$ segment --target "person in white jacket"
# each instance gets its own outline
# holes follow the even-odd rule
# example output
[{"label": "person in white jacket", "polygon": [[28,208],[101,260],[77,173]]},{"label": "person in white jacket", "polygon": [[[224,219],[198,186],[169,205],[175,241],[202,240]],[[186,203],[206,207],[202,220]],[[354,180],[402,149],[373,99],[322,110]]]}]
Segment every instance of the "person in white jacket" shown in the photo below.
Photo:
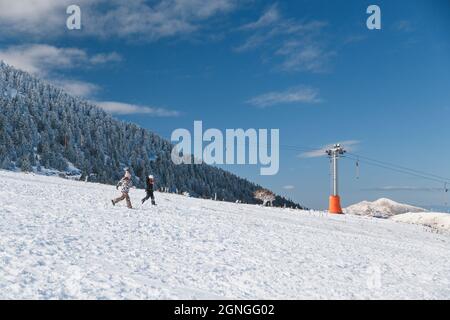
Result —
[{"label": "person in white jacket", "polygon": [[113,205],[115,206],[115,204],[123,200],[126,200],[127,206],[130,210],[132,207],[131,201],[129,195],[130,188],[132,187],[131,174],[127,169],[123,178],[122,178],[116,186],[116,189],[120,189],[118,188],[121,187],[121,193],[123,194],[115,199],[111,200]]}]

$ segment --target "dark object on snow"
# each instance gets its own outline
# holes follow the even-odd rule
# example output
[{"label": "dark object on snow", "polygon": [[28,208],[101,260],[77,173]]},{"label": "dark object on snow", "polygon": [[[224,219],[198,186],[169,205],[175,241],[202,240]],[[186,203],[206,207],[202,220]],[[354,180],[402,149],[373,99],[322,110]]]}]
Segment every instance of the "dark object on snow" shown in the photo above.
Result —
[{"label": "dark object on snow", "polygon": [[152,205],[156,205],[154,197],[154,180],[152,175],[151,175],[147,177],[146,182],[146,197],[142,199],[142,204],[147,200],[151,197],[151,201]]}]

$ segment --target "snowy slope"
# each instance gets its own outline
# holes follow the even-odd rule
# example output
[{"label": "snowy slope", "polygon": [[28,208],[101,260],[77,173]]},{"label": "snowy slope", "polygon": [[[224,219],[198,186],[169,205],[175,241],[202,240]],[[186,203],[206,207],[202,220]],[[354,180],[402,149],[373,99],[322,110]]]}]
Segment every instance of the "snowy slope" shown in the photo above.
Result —
[{"label": "snowy slope", "polygon": [[157,208],[146,204],[141,208],[137,201],[145,193],[141,190],[132,190],[131,196],[136,209],[128,211],[123,203],[113,208],[108,200],[118,194],[114,187],[35,175],[0,171],[0,298],[28,298],[65,299],[70,298],[113,299],[148,298],[152,299],[231,298],[254,299],[352,298],[365,299],[392,298],[450,298],[450,235],[429,232],[429,228],[382,219],[347,215],[328,215],[323,212],[312,212],[210,201],[174,195],[156,193]]},{"label": "snowy slope", "polygon": [[416,207],[410,205],[398,203],[392,200],[385,198],[381,198],[373,202],[365,201],[352,205],[344,209],[344,213],[350,214],[376,217],[383,218],[388,218],[392,216],[409,212],[425,212],[426,210],[422,208]]},{"label": "snowy slope", "polygon": [[450,232],[450,214],[445,213],[427,212],[410,212],[408,213],[402,214],[394,216],[391,219],[395,221],[407,223],[418,224],[428,226],[435,229]]}]

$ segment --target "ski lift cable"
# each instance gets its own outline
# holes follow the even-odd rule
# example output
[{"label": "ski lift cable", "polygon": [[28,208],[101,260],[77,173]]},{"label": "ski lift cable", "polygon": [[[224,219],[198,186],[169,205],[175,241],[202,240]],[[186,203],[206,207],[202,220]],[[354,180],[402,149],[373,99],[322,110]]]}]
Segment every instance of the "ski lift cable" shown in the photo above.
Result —
[{"label": "ski lift cable", "polygon": [[[412,172],[405,170],[392,167],[374,162],[372,162],[369,160],[359,160],[362,162],[370,165],[375,166],[393,171],[413,176],[425,179],[442,183],[445,183],[445,180],[431,177],[413,172]],[[357,159],[347,156],[343,156],[346,158],[354,161]]]},{"label": "ski lift cable", "polygon": [[[359,161],[370,165],[378,167],[397,172],[417,177],[424,179],[441,183],[445,183],[446,181],[447,180],[441,179],[439,179],[424,175],[405,170],[396,168],[370,161],[371,160],[362,160],[360,159]],[[342,157],[354,161],[358,159],[348,156],[344,156]]]},{"label": "ski lift cable", "polygon": [[385,165],[395,167],[400,169],[409,171],[422,175],[424,175],[436,178],[445,181],[450,181],[450,178],[448,178],[418,170],[398,165],[384,161],[382,161],[357,154],[349,152],[347,152],[347,154],[360,158],[364,159]]}]

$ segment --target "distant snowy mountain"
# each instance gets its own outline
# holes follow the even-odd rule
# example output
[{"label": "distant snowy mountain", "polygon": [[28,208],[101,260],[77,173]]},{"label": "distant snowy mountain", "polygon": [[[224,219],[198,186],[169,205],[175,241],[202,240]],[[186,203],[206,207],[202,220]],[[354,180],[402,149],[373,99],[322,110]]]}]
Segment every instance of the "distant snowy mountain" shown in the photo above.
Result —
[{"label": "distant snowy mountain", "polygon": [[392,216],[409,212],[424,212],[428,211],[422,208],[416,207],[410,205],[398,203],[392,200],[385,198],[381,198],[373,202],[365,201],[352,205],[344,209],[344,213],[350,214],[376,217],[381,218],[388,218]]},{"label": "distant snowy mountain", "polygon": [[[204,164],[196,165],[175,165],[171,160],[172,144],[154,133],[131,123],[127,123],[116,119],[91,103],[69,95],[61,89],[51,85],[25,72],[16,69],[0,61],[0,168],[9,170],[32,171],[47,175],[64,175],[104,183],[114,184],[122,176],[124,167],[128,167],[132,170],[134,184],[139,187],[143,187],[146,175],[153,174],[156,179],[157,187],[167,188],[172,191],[187,192],[193,197],[213,198],[250,203],[257,203],[252,194],[261,187],[247,180],[215,167]],[[278,195],[273,205],[280,206],[299,207],[301,206]]]}]

